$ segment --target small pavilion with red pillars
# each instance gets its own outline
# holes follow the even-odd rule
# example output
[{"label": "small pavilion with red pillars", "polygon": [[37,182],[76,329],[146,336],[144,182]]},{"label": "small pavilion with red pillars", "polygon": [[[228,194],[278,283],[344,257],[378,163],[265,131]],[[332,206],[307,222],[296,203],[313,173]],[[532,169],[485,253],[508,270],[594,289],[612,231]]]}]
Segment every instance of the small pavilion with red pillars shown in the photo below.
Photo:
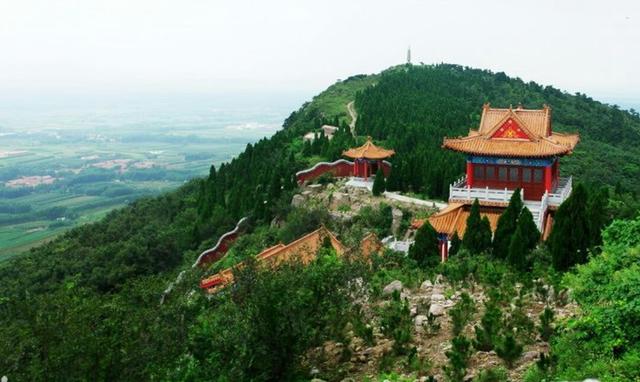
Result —
[{"label": "small pavilion with red pillars", "polygon": [[354,159],[353,170],[353,176],[368,179],[371,175],[375,175],[381,167],[386,177],[388,176],[391,168],[390,164],[385,160],[395,154],[395,150],[385,149],[374,144],[373,143],[371,137],[368,137],[366,143],[359,147],[349,149],[343,152],[343,156]]}]

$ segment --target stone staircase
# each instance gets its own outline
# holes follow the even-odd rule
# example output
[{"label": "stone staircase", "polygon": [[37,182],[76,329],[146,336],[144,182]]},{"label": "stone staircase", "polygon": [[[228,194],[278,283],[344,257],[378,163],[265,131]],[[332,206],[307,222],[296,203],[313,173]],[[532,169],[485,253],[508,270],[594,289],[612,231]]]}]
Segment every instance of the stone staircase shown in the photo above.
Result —
[{"label": "stone staircase", "polygon": [[524,206],[529,209],[529,210],[533,216],[533,219],[540,231],[542,226],[540,221],[543,211],[540,211],[541,204],[540,201],[529,201],[525,200],[524,202]]}]

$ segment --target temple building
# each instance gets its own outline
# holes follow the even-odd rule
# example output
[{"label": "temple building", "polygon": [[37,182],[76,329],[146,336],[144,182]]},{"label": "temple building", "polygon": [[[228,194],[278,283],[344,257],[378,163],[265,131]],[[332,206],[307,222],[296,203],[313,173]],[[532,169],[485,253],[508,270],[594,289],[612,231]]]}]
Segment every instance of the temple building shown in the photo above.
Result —
[{"label": "temple building", "polygon": [[395,151],[376,146],[369,137],[364,145],[344,151],[343,156],[353,159],[353,162],[345,159],[340,159],[333,162],[321,162],[308,169],[302,170],[296,173],[296,181],[300,184],[314,179],[326,173],[330,173],[336,177],[354,177],[367,179],[376,173],[380,167],[383,171],[385,178],[389,176],[391,169],[391,164],[386,160],[395,154]]},{"label": "temple building", "polygon": [[[375,253],[382,253],[382,245],[374,233],[370,233],[364,236],[358,248],[348,248],[338,240],[336,236],[330,231],[326,227],[322,227],[308,234],[301,237],[286,245],[281,243],[266,249],[255,256],[257,264],[273,269],[286,262],[293,261],[298,261],[305,265],[315,260],[318,252],[324,243],[328,243],[335,251],[337,256],[356,255],[368,259]],[[242,268],[243,262],[233,267],[225,269],[211,276],[204,278],[200,283],[200,287],[209,293],[215,293],[223,289],[234,282],[234,268]]]},{"label": "temple building", "polygon": [[470,206],[477,198],[481,207],[481,215],[488,217],[493,231],[496,227],[498,218],[508,203],[515,189],[521,188],[524,204],[531,212],[544,240],[548,235],[552,226],[554,210],[571,195],[572,177],[564,178],[560,176],[559,158],[572,152],[579,139],[578,135],[553,132],[551,126],[551,108],[545,105],[542,109],[506,108],[491,108],[489,104],[484,104],[479,129],[472,129],[466,137],[444,138],[443,148],[466,154],[466,174],[451,185],[449,191],[449,206],[428,219],[440,236],[442,259],[446,259],[449,241],[455,232],[462,238],[464,234]]},{"label": "temple building", "polygon": [[376,174],[377,170],[381,167],[387,176],[387,172],[390,168],[390,164],[384,160],[395,154],[394,150],[385,149],[374,145],[370,137],[369,137],[364,145],[344,151],[342,155],[354,160],[353,169],[353,176],[366,179]]}]

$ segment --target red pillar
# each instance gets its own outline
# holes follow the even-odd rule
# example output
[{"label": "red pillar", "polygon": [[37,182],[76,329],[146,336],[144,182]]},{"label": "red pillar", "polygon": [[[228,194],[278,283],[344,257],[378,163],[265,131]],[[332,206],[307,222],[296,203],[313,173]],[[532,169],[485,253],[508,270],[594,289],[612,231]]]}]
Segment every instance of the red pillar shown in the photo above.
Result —
[{"label": "red pillar", "polygon": [[440,240],[440,246],[441,258],[441,262],[446,262],[446,261],[448,258],[448,240]]},{"label": "red pillar", "polygon": [[547,192],[551,192],[552,186],[552,167],[551,165],[544,168],[544,175],[545,189]]},{"label": "red pillar", "polygon": [[367,180],[369,175],[368,173],[369,171],[368,161],[366,159],[364,162],[364,176],[365,180]]},{"label": "red pillar", "polygon": [[473,187],[473,163],[472,163],[469,161],[467,161],[466,168],[467,180],[467,184],[469,187]]}]

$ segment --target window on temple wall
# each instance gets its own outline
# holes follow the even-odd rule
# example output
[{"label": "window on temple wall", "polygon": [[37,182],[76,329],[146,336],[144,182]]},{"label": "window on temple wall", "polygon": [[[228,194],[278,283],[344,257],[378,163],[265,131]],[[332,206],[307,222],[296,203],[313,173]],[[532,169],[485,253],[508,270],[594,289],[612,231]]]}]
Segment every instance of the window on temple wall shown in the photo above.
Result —
[{"label": "window on temple wall", "polygon": [[486,169],[486,179],[489,180],[496,180],[495,167],[491,166],[487,166]]},{"label": "window on temple wall", "polygon": [[542,183],[543,177],[543,170],[539,168],[535,168],[537,169],[534,169],[534,182],[537,183]]},{"label": "window on temple wall", "polygon": [[529,168],[525,168],[523,169],[522,170],[522,177],[523,182],[527,183],[531,183],[532,175],[532,170]]},{"label": "window on temple wall", "polygon": [[499,167],[498,172],[500,182],[501,181],[507,182],[507,168],[505,167]]},{"label": "window on temple wall", "polygon": [[515,167],[513,167],[509,169],[509,180],[512,182],[518,182],[519,180],[519,169]]},{"label": "window on temple wall", "polygon": [[484,169],[482,165],[474,165],[474,173],[473,175],[475,180],[484,180]]}]

